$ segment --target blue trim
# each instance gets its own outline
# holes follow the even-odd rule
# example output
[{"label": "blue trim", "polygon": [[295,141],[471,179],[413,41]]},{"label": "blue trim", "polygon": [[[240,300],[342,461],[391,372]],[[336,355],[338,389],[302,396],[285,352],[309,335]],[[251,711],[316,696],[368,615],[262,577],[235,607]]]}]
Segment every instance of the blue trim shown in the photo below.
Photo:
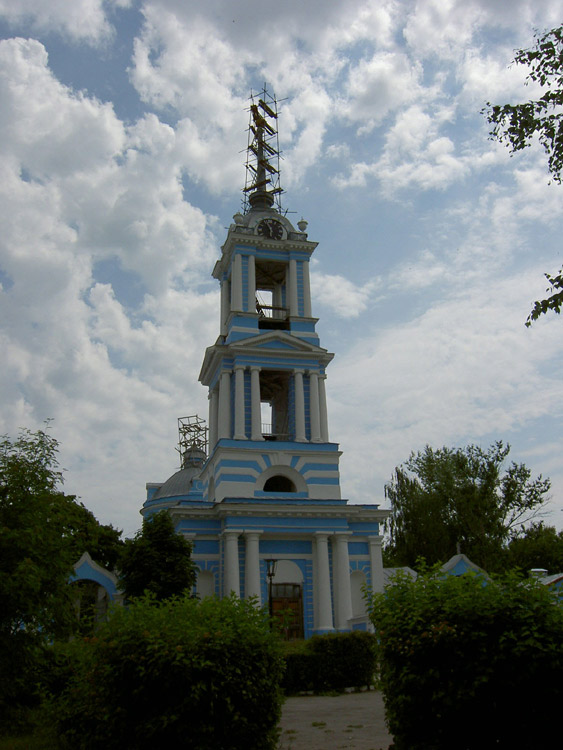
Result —
[{"label": "blue trim", "polygon": [[223,482],[244,482],[255,483],[256,479],[255,475],[235,474],[226,474],[222,475],[220,473],[216,481],[216,487]]},{"label": "blue trim", "polygon": [[196,536],[196,538],[192,540],[194,547],[193,554],[219,554],[220,550],[220,545],[218,540],[198,540]]},{"label": "blue trim", "polygon": [[313,477],[306,479],[308,485],[314,484],[315,485],[339,485],[339,478],[321,477]]},{"label": "blue trim", "polygon": [[308,320],[304,321],[294,320],[291,323],[291,330],[294,331],[316,333],[315,328],[315,323]]},{"label": "blue trim", "polygon": [[249,460],[221,459],[216,466],[216,471],[220,471],[223,467],[232,468],[244,468],[248,470],[253,469],[257,471],[258,473],[262,473],[263,469],[261,465],[257,461],[253,460]]},{"label": "blue trim", "polygon": [[338,464],[311,463],[306,463],[301,467],[300,472],[304,474],[309,471],[325,471],[327,472],[331,471],[338,472],[339,468]]},{"label": "blue trim", "polygon": [[106,590],[111,600],[113,601],[118,592],[116,585],[108,573],[102,573],[94,568],[86,561],[81,564],[79,568],[70,575],[68,580],[71,583],[84,580],[88,580],[96,582]]},{"label": "blue trim", "polygon": [[[294,500],[287,498],[276,501],[276,504],[287,505],[301,505],[316,506],[323,505],[332,506],[336,505],[347,506],[347,500],[336,499],[330,500],[309,499],[297,498]],[[241,497],[228,497],[230,498],[225,498],[220,502],[223,504],[242,504],[240,503],[249,504],[263,505],[267,504],[262,499]]]},{"label": "blue trim", "polygon": [[[219,447],[226,448],[235,448],[238,450],[250,450],[254,451],[258,448],[260,452],[264,451],[265,445],[271,446],[272,451],[289,451],[302,453],[311,452],[337,452],[339,449],[339,443],[309,443],[293,441],[251,441],[253,440],[241,441],[235,440],[228,438],[222,438],[217,442],[214,453]],[[360,507],[379,507],[377,506],[365,505]]]},{"label": "blue trim", "polygon": [[365,555],[369,554],[369,547],[368,543],[364,542],[349,542],[348,545],[349,555]]},{"label": "blue trim", "polygon": [[254,493],[255,498],[289,499],[296,498],[307,498],[309,493],[305,492],[272,492],[260,491],[256,490]]},{"label": "blue trim", "polygon": [[[271,539],[273,540],[260,540],[259,545],[260,554],[269,554],[273,553],[288,554],[312,554],[312,544],[311,540]],[[296,562],[294,559],[290,562]]]}]

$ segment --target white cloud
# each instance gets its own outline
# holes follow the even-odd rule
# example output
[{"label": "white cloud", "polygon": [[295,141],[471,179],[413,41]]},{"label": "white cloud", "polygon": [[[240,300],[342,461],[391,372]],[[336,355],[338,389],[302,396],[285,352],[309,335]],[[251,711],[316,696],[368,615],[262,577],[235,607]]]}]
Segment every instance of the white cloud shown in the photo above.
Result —
[{"label": "white cloud", "polygon": [[546,416],[563,414],[563,385],[559,378],[546,375],[545,368],[558,353],[559,321],[554,320],[532,334],[524,327],[520,305],[538,268],[531,272],[491,279],[469,289],[463,289],[463,277],[446,297],[439,298],[419,315],[404,323],[363,336],[330,367],[328,386],[331,397],[332,431],[339,436],[346,451],[352,455],[355,477],[348,485],[348,494],[364,493],[370,484],[381,491],[394,466],[406,460],[411,450],[418,450],[428,443],[436,446],[479,442],[483,434],[509,440],[529,423]]},{"label": "white cloud", "polygon": [[0,0],[0,13],[9,23],[18,24],[29,22],[35,31],[60,32],[67,35],[75,40],[85,41],[91,44],[98,44],[112,35],[113,29],[107,15],[107,10],[114,8],[123,8],[131,6],[131,0],[62,0],[19,0],[15,3],[10,0]]},{"label": "white cloud", "polygon": [[355,66],[351,68],[346,89],[347,97],[341,106],[342,113],[347,119],[361,124],[360,133],[368,132],[381,122],[392,112],[422,98],[428,98],[429,94],[421,85],[422,67],[417,63],[412,63],[406,55],[398,50],[377,52],[369,59],[363,59]]},{"label": "white cloud", "polygon": [[[15,432],[19,426],[39,427],[45,418],[55,418],[54,432],[62,445],[62,462],[70,471],[67,491],[88,491],[99,498],[97,514],[126,525],[143,498],[130,492],[139,471],[153,471],[157,480],[167,461],[151,441],[173,447],[176,410],[206,409],[205,395],[197,383],[198,361],[215,328],[216,293],[200,295],[193,290],[208,273],[214,253],[210,231],[216,220],[182,200],[182,164],[175,131],[150,114],[125,128],[110,106],[74,92],[57,81],[48,68],[46,50],[38,41],[17,39],[0,42],[0,94],[2,98],[0,161],[0,224],[0,266],[5,282],[0,290],[3,350],[7,359],[0,376],[0,396],[3,404],[0,432]],[[97,263],[108,259],[139,280],[145,296],[140,308],[119,300],[111,285],[96,283]],[[114,508],[125,485],[129,487],[128,502]],[[170,449],[171,472],[175,460]]]},{"label": "white cloud", "polygon": [[366,311],[371,298],[379,285],[377,280],[371,280],[362,285],[358,285],[339,274],[327,274],[317,271],[312,271],[311,279],[312,296],[315,302],[340,317],[346,319],[356,318]]}]

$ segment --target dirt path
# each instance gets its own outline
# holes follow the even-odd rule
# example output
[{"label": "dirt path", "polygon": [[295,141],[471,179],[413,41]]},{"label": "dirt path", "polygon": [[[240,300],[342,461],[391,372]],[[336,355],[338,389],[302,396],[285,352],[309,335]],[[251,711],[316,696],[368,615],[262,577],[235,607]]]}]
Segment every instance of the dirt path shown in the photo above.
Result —
[{"label": "dirt path", "polygon": [[385,723],[383,701],[381,693],[372,690],[367,692],[351,693],[335,696],[302,696],[288,698],[284,704],[282,712],[279,750],[388,750],[392,740]]}]

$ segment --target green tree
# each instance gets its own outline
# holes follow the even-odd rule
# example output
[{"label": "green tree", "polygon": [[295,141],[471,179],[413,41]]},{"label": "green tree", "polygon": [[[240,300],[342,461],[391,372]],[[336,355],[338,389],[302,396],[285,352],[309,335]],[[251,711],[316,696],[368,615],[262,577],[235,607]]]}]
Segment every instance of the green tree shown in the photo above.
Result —
[{"label": "green tree", "polygon": [[120,564],[121,584],[127,598],[140,597],[147,591],[152,593],[159,600],[164,600],[192,589],[196,581],[196,568],[191,558],[192,546],[190,542],[175,531],[172,519],[166,511],[162,511],[143,520],[142,528],[133,539],[126,540]]},{"label": "green tree", "polygon": [[412,453],[406,463],[396,468],[392,478],[385,488],[385,493],[391,504],[391,513],[387,525],[389,540],[386,546],[387,562],[396,565],[416,566],[418,558],[424,558],[428,564],[447,561],[458,549],[487,571],[502,568],[505,545],[518,527],[533,517],[547,500],[550,481],[541,477],[532,480],[530,471],[525,465],[512,463],[503,472],[503,465],[511,448],[498,441],[486,451],[475,445],[450,449],[446,447],[436,450],[428,446],[422,451]]},{"label": "green tree", "polygon": [[544,568],[551,574],[563,572],[563,532],[559,532],[552,526],[547,526],[540,522],[533,524],[519,535],[511,540],[507,549],[507,566],[516,569],[525,574],[533,568]]},{"label": "green tree", "polygon": [[76,625],[71,587],[67,584],[74,564],[85,549],[92,548],[92,554],[112,555],[120,533],[111,527],[100,526],[91,513],[73,497],[61,492],[62,474],[58,466],[58,442],[46,431],[22,430],[15,440],[5,436],[0,439],[0,723],[14,721],[17,714],[35,699],[36,670],[41,661],[45,644],[55,638],[68,636]]},{"label": "green tree", "polygon": [[125,542],[121,539],[122,531],[109,524],[101,524],[89,510],[81,503],[75,503],[72,516],[69,520],[66,531],[73,553],[75,563],[85,551],[89,552],[94,561],[110,570],[114,570],[118,566]]},{"label": "green tree", "polygon": [[[491,126],[490,137],[506,145],[514,153],[529,147],[537,138],[547,153],[549,170],[554,181],[560,184],[562,180],[563,158],[563,25],[537,36],[534,48],[518,50],[513,62],[529,67],[527,79],[541,86],[543,93],[536,99],[516,104],[493,105],[488,103],[484,111]],[[560,313],[563,302],[563,268],[556,275],[545,274],[550,286],[546,290],[550,296],[535,302],[526,322],[526,327],[549,310]]]}]

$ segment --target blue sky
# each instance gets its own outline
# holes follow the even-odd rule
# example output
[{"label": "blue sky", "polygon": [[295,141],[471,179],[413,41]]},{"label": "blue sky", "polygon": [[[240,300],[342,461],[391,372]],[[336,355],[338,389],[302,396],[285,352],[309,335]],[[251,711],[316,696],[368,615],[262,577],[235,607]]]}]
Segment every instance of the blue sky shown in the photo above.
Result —
[{"label": "blue sky", "polygon": [[511,458],[552,479],[552,501],[547,521],[563,528],[562,411],[561,346],[563,323],[556,315],[523,327],[532,302],[544,294],[544,275],[561,267],[563,188],[550,183],[544,154],[536,146],[515,157],[488,139],[483,105],[531,98],[536,89],[525,85],[526,70],[510,65],[515,49],[532,45],[534,33],[562,23],[560,3],[555,0],[356,0],[324,1],[190,0],[0,0],[0,336],[2,347],[0,432],[14,435],[20,427],[38,428],[50,417],[61,448],[67,491],[77,493],[98,518],[132,533],[139,527],[145,482],[163,481],[177,469],[176,417],[207,412],[207,394],[197,380],[204,350],[217,337],[219,294],[210,273],[232,216],[240,207],[249,92],[267,83],[283,101],[280,119],[284,205],[294,219],[307,218],[309,238],[319,242],[312,270],[313,313],[318,317],[322,345],[336,354],[327,381],[331,440],[340,443],[342,492],[352,502],[384,504],[384,484],[413,449],[504,441],[512,444]]}]

